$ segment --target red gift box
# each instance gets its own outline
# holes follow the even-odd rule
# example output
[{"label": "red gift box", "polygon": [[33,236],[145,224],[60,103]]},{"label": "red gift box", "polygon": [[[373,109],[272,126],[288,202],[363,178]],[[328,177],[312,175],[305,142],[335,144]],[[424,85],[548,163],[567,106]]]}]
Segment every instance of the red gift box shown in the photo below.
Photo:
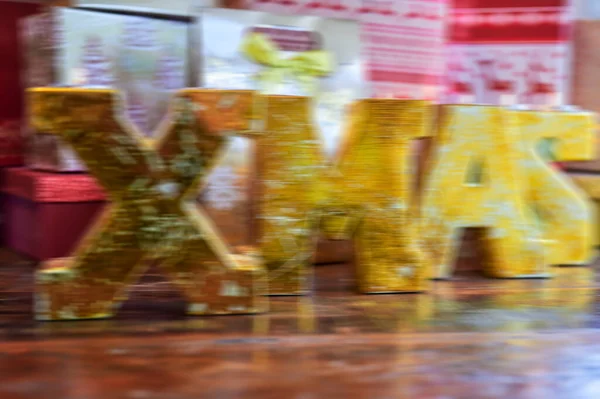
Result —
[{"label": "red gift box", "polygon": [[93,221],[95,220],[104,206],[106,197],[104,191],[96,182],[94,178],[86,174],[61,174],[37,171],[26,168],[9,168],[1,171],[2,179],[0,185],[3,199],[2,203],[4,216],[3,231],[5,245],[11,249],[40,261],[69,255]]}]

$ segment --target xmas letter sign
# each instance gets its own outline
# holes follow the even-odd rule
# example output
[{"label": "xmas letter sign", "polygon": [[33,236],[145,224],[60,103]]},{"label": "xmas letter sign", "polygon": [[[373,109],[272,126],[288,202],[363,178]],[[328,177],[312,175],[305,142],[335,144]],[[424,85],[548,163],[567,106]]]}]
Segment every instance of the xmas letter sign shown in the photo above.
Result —
[{"label": "xmas letter sign", "polygon": [[[112,198],[113,204],[70,260],[57,260],[47,263],[37,275],[36,315],[41,320],[109,317],[125,298],[127,289],[144,270],[149,260],[157,261],[190,302],[190,314],[252,313],[267,309],[263,294],[301,294],[308,290],[310,263],[318,230],[339,238],[356,238],[358,286],[362,293],[426,291],[429,276],[449,277],[456,252],[458,229],[465,227],[487,228],[488,273],[496,277],[547,277],[549,264],[584,263],[591,257],[591,211],[585,198],[574,186],[548,166],[537,147],[541,139],[556,139],[552,153],[560,160],[590,159],[593,140],[593,117],[592,113],[520,111],[491,106],[453,105],[441,106],[434,157],[423,197],[421,223],[411,211],[410,169],[408,151],[410,140],[430,135],[431,107],[426,101],[378,99],[359,100],[352,106],[344,142],[333,164],[328,165],[311,116],[310,97],[269,95],[255,102],[253,91],[187,89],[178,93],[171,113],[155,146],[146,145],[134,128],[123,120],[121,103],[113,90],[44,88],[30,90],[34,127],[59,135],[71,144]],[[264,131],[259,140],[261,159],[259,252],[267,274],[255,258],[231,255],[209,220],[192,202],[199,185],[216,161],[228,138],[223,133],[248,131],[250,118],[264,118]]]}]

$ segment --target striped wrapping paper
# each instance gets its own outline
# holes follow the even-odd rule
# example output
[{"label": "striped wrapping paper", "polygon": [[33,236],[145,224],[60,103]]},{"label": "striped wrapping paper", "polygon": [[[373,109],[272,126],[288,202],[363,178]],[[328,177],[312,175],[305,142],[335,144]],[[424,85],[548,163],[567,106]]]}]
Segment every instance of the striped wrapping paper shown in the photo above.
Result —
[{"label": "striped wrapping paper", "polygon": [[420,98],[435,100],[443,93],[444,51],[447,0],[232,0],[223,2],[225,6],[233,8],[246,8],[280,14],[309,15],[356,20],[361,24],[363,51],[366,78],[371,82],[370,94],[375,97]]}]

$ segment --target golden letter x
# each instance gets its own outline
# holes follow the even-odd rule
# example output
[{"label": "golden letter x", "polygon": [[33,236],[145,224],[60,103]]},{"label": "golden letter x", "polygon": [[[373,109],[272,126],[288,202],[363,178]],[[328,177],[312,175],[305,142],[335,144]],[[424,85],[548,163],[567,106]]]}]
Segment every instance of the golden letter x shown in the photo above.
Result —
[{"label": "golden letter x", "polygon": [[37,274],[36,317],[43,320],[54,320],[109,317],[126,297],[128,287],[142,275],[151,261],[157,263],[170,279],[183,293],[189,304],[188,311],[192,314],[215,314],[252,313],[266,310],[266,279],[263,270],[249,259],[232,255],[206,216],[196,208],[194,197],[227,141],[226,132],[247,130],[254,99],[252,91],[218,91],[190,89],[176,93],[170,117],[163,125],[159,137],[153,146],[144,143],[131,125],[122,118],[122,104],[115,91],[102,89],[72,89],[45,88],[30,90],[33,125],[39,130],[59,135],[72,146],[107,192],[112,204],[76,251],[73,258],[49,261]]}]

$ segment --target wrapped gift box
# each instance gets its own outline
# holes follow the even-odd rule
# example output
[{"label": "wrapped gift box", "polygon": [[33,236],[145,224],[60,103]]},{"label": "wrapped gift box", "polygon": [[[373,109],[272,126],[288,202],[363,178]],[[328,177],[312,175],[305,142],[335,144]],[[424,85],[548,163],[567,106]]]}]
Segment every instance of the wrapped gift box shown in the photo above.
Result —
[{"label": "wrapped gift box", "polygon": [[448,4],[453,2],[446,0],[288,0],[276,1],[253,0],[221,0],[221,7],[253,10],[288,15],[308,15],[331,18],[338,18],[356,21],[360,24],[360,39],[363,44],[361,51],[365,62],[365,70],[367,78],[370,82],[369,93],[376,97],[438,99],[443,89],[445,33]]},{"label": "wrapped gift box", "polygon": [[454,0],[450,14],[448,32],[446,102],[456,103],[461,97],[474,98],[478,103],[501,104],[514,101],[520,104],[553,105],[568,100],[570,93],[571,61],[570,41],[573,22],[573,3],[569,0]]},{"label": "wrapped gift box", "polygon": [[[184,22],[109,13],[55,7],[48,12],[30,17],[24,21],[22,29],[26,55],[25,83],[27,87],[58,85],[114,86],[124,92],[128,117],[145,136],[151,136],[166,113],[171,93],[187,85],[188,24]],[[42,132],[32,132],[27,162],[29,166],[39,169],[57,171],[80,171],[84,169],[74,154],[54,137],[46,135]]]},{"label": "wrapped gift box", "polygon": [[0,54],[2,54],[2,61],[0,65],[0,91],[2,95],[0,99],[0,166],[10,166],[21,165],[24,159],[23,152],[24,148],[23,137],[21,130],[22,106],[22,89],[19,78],[22,67],[21,47],[19,45],[19,20],[40,11],[40,6],[35,4],[12,2],[2,2],[2,12],[0,16],[2,41],[0,41]]},{"label": "wrapped gift box", "polygon": [[[197,78],[207,87],[226,89],[251,89],[272,94],[290,94],[315,96],[314,122],[320,129],[325,156],[333,159],[342,137],[346,107],[354,100],[363,96],[366,88],[362,72],[358,23],[354,22],[316,17],[281,16],[264,12],[224,9],[205,9],[194,28],[194,36],[198,38],[194,58],[203,61]],[[201,202],[231,245],[246,245],[253,242],[259,234],[255,228],[257,224],[252,222],[260,212],[255,201],[260,179],[260,152],[251,140],[243,138],[235,138],[208,178],[208,182],[201,195]],[[293,57],[306,50],[324,50],[330,53],[335,62],[330,73],[315,79],[316,85],[309,89],[304,85],[302,77],[287,76],[280,81],[269,81],[258,78],[265,67],[241,48],[252,34],[266,38],[274,44],[279,55],[285,58]],[[316,259],[330,261],[349,260],[348,243],[324,242],[319,245],[325,250]]]},{"label": "wrapped gift box", "polygon": [[5,244],[8,248],[38,260],[68,256],[87,229],[105,205],[105,194],[92,177],[86,174],[59,174],[33,170],[26,168],[10,168],[2,171],[0,189],[4,216],[3,233]]}]

